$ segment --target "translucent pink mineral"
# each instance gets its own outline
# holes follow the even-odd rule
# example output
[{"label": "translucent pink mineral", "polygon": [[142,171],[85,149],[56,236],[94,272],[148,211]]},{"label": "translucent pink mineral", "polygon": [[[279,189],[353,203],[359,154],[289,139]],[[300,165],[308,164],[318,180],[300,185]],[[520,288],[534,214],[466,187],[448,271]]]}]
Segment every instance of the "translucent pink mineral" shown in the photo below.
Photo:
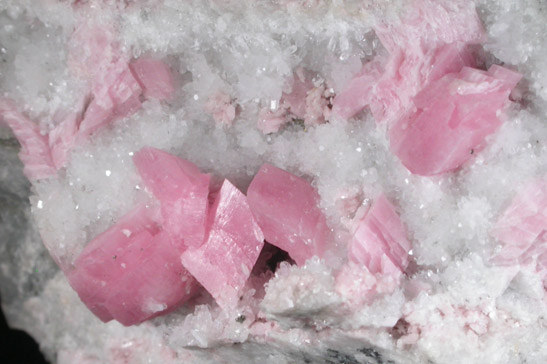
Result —
[{"label": "translucent pink mineral", "polygon": [[170,310],[192,297],[198,287],[197,283],[180,263],[179,255],[174,251],[168,235],[160,229],[154,212],[142,205],[128,214],[105,232],[99,235],[88,244],[74,263],[73,268],[68,273],[69,282],[89,309],[104,322],[114,319],[125,325],[133,325]]},{"label": "translucent pink mineral", "polygon": [[405,228],[393,206],[383,194],[378,197],[362,219],[359,222],[348,247],[348,256],[350,261],[366,266],[369,271],[374,274],[380,273],[386,275],[397,276],[406,269],[409,261],[409,252],[411,248],[411,244],[407,238]]},{"label": "translucent pink mineral", "polygon": [[155,148],[146,147],[135,153],[133,159],[136,167],[143,180],[145,185],[160,202],[161,206],[161,213],[164,228],[177,246],[199,246],[203,243],[206,232],[206,226],[210,177],[208,174],[202,174],[196,165],[190,162]]},{"label": "translucent pink mineral", "polygon": [[209,211],[209,217],[207,225],[207,235],[203,244],[198,247],[190,247],[182,254],[181,259],[183,265],[211,294],[220,306],[227,309],[235,307],[239,300],[239,295],[245,285],[256,262],[264,244],[264,236],[253,216],[247,201],[247,197],[228,181],[224,180],[221,188],[215,198],[214,202]]},{"label": "translucent pink mineral", "polygon": [[265,163],[261,168],[249,186],[247,196],[252,212],[264,234],[266,241],[286,251],[298,265],[304,264],[306,260],[314,256],[322,257],[327,247],[330,237],[330,231],[327,226],[325,218],[318,206],[319,196],[309,182],[290,173]]}]

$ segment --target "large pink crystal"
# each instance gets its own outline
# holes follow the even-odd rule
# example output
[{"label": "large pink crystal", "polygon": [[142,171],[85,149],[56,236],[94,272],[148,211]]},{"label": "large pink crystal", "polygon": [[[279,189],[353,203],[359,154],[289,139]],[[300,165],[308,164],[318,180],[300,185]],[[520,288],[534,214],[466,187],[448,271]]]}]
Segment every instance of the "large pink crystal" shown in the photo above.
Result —
[{"label": "large pink crystal", "polygon": [[176,245],[191,246],[200,246],[203,242],[205,236],[210,178],[209,174],[202,174],[196,166],[190,162],[155,148],[145,147],[135,154],[133,160],[146,186],[161,203],[161,213],[163,220],[163,228],[169,233]]},{"label": "large pink crystal", "polygon": [[245,195],[241,192],[227,180],[225,180],[209,211],[208,230],[205,242],[199,247],[190,247],[182,254],[181,259],[183,265],[211,294],[222,308],[230,308],[235,306],[239,300],[239,294],[247,281],[264,244],[264,237],[251,212]]},{"label": "large pink crystal", "polygon": [[323,257],[331,233],[327,226],[325,218],[318,206],[319,196],[309,182],[290,173],[265,163],[261,168],[249,186],[247,194],[250,207],[258,223],[264,234],[266,241],[286,251],[298,265],[304,264],[306,260],[314,256]]},{"label": "large pink crystal", "polygon": [[414,98],[416,112],[408,118],[400,120],[390,131],[390,140],[392,149],[402,162],[412,173],[426,176],[439,174],[456,169],[469,159],[475,152],[483,147],[485,138],[502,126],[498,115],[508,100],[508,96],[520,78],[519,74],[498,66],[492,66],[488,72],[466,67],[458,73],[449,74],[430,84]]},{"label": "large pink crystal", "polygon": [[485,137],[492,133],[500,126],[499,111],[504,105],[511,90],[520,79],[520,75],[496,65],[486,72],[470,68],[476,66],[471,46],[484,40],[484,31],[471,1],[462,1],[455,5],[458,11],[444,3],[427,0],[412,2],[396,25],[378,23],[375,31],[387,52],[381,52],[361,70],[333,100],[333,114],[347,119],[368,106],[377,122],[387,122],[393,151],[412,173],[429,176],[453,170],[461,166],[472,154],[483,146]]},{"label": "large pink crystal", "polygon": [[421,0],[411,2],[401,17],[400,22],[386,24],[378,23],[375,27],[375,31],[386,52],[381,52],[371,61],[363,65],[362,69],[333,100],[333,113],[344,118],[350,118],[368,105],[377,122],[391,122],[404,116],[408,108],[412,108],[412,99],[427,83],[435,80],[451,72],[457,72],[464,66],[473,66],[474,62],[470,49],[467,45],[480,43],[486,37],[472,1],[461,1],[453,5],[431,0]]},{"label": "large pink crystal", "polygon": [[22,147],[19,156],[24,165],[23,171],[27,177],[32,180],[56,176],[56,171],[49,148],[47,136],[41,134],[37,125],[17,110],[12,101],[5,99],[0,99],[0,121],[6,124],[13,132]]},{"label": "large pink crystal", "polygon": [[409,253],[411,245],[406,236],[406,231],[404,226],[391,203],[390,203],[382,193],[374,202],[372,206],[358,224],[348,247],[348,256],[350,261],[364,265],[371,273],[375,274],[379,273],[385,275],[397,276],[406,269],[409,261]]},{"label": "large pink crystal", "polygon": [[86,246],[74,263],[73,269],[67,273],[69,282],[89,309],[103,321],[115,319],[125,325],[133,325],[167,311],[188,300],[196,292],[197,283],[187,271],[180,265],[179,255],[174,252],[168,235],[161,231],[154,213],[142,205],[128,214],[105,232],[98,236]]}]

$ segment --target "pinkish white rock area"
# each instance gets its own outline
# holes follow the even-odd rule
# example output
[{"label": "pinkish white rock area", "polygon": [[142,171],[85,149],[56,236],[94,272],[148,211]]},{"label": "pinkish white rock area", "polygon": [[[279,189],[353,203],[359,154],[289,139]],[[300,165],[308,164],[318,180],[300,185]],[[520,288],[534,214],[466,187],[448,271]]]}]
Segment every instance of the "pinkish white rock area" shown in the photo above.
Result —
[{"label": "pinkish white rock area", "polygon": [[[0,300],[9,325],[31,334],[50,363],[337,364],[547,364],[547,3],[537,0],[0,0]],[[11,341],[0,336],[0,363],[11,363],[6,357]]]}]

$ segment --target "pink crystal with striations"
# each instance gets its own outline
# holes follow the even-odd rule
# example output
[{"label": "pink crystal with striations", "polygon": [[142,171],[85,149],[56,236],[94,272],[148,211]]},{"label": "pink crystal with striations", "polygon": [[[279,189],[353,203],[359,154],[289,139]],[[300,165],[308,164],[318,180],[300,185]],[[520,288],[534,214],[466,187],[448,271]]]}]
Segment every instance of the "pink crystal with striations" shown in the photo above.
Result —
[{"label": "pink crystal with striations", "polygon": [[501,126],[499,112],[508,102],[508,96],[520,78],[519,74],[498,66],[492,66],[488,72],[466,67],[458,73],[449,74],[430,84],[415,97],[414,101],[417,111],[409,118],[400,120],[390,131],[390,140],[392,149],[402,162],[412,173],[427,176],[439,174],[456,169],[472,157],[474,152],[484,147],[484,140]]},{"label": "pink crystal with striations", "polygon": [[[502,245],[501,249],[492,260],[499,264],[514,264],[519,262],[525,253],[533,248],[534,243],[545,240],[539,238],[544,235],[547,230],[547,180],[538,179],[526,184],[514,198],[511,203],[502,214],[491,231],[491,235],[497,239]],[[543,245],[547,252],[547,244],[539,242],[539,245]]]},{"label": "pink crystal with striations", "polygon": [[372,206],[358,224],[348,247],[348,256],[350,261],[366,266],[371,273],[375,274],[379,273],[384,275],[397,276],[406,269],[409,261],[408,254],[411,248],[411,244],[406,237],[406,230],[404,226],[391,203],[390,203],[382,193],[374,202]]},{"label": "pink crystal with striations", "polygon": [[139,83],[143,91],[143,95],[147,98],[154,98],[160,100],[171,99],[175,89],[171,71],[167,65],[162,61],[150,58],[140,58],[131,62],[129,66],[135,77]]},{"label": "pink crystal with striations", "polygon": [[98,236],[86,246],[74,263],[74,269],[68,272],[69,282],[89,309],[103,321],[114,319],[125,325],[133,325],[170,310],[192,297],[199,285],[180,263],[178,254],[174,253],[167,234],[161,230],[154,212],[142,206],[133,210],[105,232]]},{"label": "pink crystal with striations", "polygon": [[264,237],[252,214],[245,195],[241,192],[227,180],[224,180],[222,187],[216,196],[214,202],[209,211],[208,232],[204,243],[199,247],[190,247],[182,254],[181,259],[183,265],[211,294],[222,308],[231,308],[238,304],[240,293],[250,275],[264,244]]},{"label": "pink crystal with striations", "polygon": [[265,163],[254,178],[249,187],[247,194],[250,207],[260,227],[264,233],[266,241],[286,251],[298,265],[304,264],[306,260],[314,256],[323,257],[331,233],[327,226],[325,218],[318,206],[319,196],[309,182],[290,173]]},{"label": "pink crystal with striations", "polygon": [[19,156],[24,165],[24,173],[31,180],[51,177],[56,175],[56,170],[50,152],[47,136],[41,134],[37,125],[18,111],[11,100],[4,99],[0,98],[0,122],[3,122],[10,128],[21,145],[21,149]]},{"label": "pink crystal with striations", "polygon": [[134,155],[133,160],[146,186],[161,203],[161,213],[163,220],[163,227],[172,238],[176,245],[197,247],[202,244],[205,236],[210,178],[209,174],[202,174],[197,166],[188,161],[154,148],[145,147]]}]

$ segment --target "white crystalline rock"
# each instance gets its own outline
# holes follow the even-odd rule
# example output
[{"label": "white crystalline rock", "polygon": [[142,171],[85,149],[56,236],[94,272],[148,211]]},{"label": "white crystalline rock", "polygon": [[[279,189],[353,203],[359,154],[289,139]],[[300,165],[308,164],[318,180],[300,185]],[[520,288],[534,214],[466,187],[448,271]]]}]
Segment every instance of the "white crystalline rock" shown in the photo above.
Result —
[{"label": "white crystalline rock", "polygon": [[[396,19],[407,2],[374,0],[298,1],[209,1],[151,0],[141,2],[119,1],[90,1],[96,9],[85,15],[113,23],[122,51],[132,58],[150,54],[165,61],[175,73],[176,93],[170,101],[146,100],[139,112],[110,124],[73,149],[58,179],[35,181],[31,187],[23,176],[11,132],[0,126],[0,286],[3,308],[10,324],[30,332],[50,360],[57,363],[361,363],[510,364],[547,362],[547,307],[543,283],[531,266],[495,267],[488,261],[499,245],[488,233],[513,197],[528,180],[547,173],[547,8],[542,0],[476,0],[478,11],[489,39],[484,45],[486,63],[504,64],[523,73],[524,79],[512,96],[520,102],[511,110],[499,131],[487,139],[487,147],[457,172],[430,178],[410,174],[391,152],[384,125],[376,126],[368,110],[357,115],[355,122],[336,121],[309,127],[290,122],[277,133],[265,135],[256,128],[260,110],[281,105],[282,94],[292,91],[289,81],[299,66],[318,74],[336,94],[382,47],[372,28],[379,19]],[[227,178],[243,191],[264,161],[301,176],[312,177],[330,226],[336,231],[332,261],[311,260],[302,268],[282,263],[264,289],[265,276],[249,285],[243,299],[233,311],[222,311],[206,293],[189,304],[138,326],[124,327],[116,322],[102,323],[87,310],[48,254],[60,263],[70,263],[91,239],[108,228],[137,203],[153,204],[135,169],[131,156],[143,146],[156,147],[190,160],[203,171]],[[69,112],[84,98],[88,85],[72,75],[67,66],[67,43],[74,28],[81,20],[74,8],[90,5],[83,1],[29,0],[0,0],[0,93],[13,100],[45,133],[60,122],[58,111]],[[364,210],[382,192],[395,206],[410,235],[413,259],[399,287],[367,303],[352,306],[336,290],[336,277],[345,261],[345,250],[356,212]],[[219,96],[234,108],[232,125],[217,122],[208,102]],[[163,309],[162,302],[150,302],[150,311]]]},{"label": "white crystalline rock", "polygon": [[264,311],[268,317],[287,317],[287,320],[294,319],[311,320],[308,316],[310,312],[313,312],[313,321],[317,321],[317,323],[311,323],[321,326],[321,320],[324,312],[332,313],[341,303],[341,299],[335,291],[334,287],[335,281],[331,270],[316,258],[308,261],[303,268],[294,267],[284,263],[283,262],[276,272],[276,276],[267,283],[266,290],[266,294],[261,304]]}]

